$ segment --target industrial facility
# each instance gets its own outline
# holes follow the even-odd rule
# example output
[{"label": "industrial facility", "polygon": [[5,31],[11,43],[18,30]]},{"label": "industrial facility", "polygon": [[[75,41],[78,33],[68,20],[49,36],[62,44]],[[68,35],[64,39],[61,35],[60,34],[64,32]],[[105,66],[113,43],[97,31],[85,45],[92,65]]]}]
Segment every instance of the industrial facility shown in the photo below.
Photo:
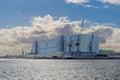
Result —
[{"label": "industrial facility", "polygon": [[[33,42],[31,53],[28,55],[26,56],[30,58],[30,57],[33,58],[72,58],[76,59],[83,58],[94,58],[99,52],[99,38],[92,33],[91,35],[89,34],[82,34],[82,28],[81,30],[81,34],[68,35],[66,36],[62,34],[61,35],[61,36],[54,38],[46,40],[41,41],[35,40],[37,41]],[[84,19],[82,21],[81,28],[83,27]]]},{"label": "industrial facility", "polygon": [[46,58],[76,58],[74,59],[81,58],[94,58],[99,52],[99,38],[93,34],[89,35],[91,34],[77,34],[65,36],[62,34],[61,36],[54,38],[46,40],[41,41],[35,40],[37,41],[33,42],[31,54],[27,55],[29,57]]}]

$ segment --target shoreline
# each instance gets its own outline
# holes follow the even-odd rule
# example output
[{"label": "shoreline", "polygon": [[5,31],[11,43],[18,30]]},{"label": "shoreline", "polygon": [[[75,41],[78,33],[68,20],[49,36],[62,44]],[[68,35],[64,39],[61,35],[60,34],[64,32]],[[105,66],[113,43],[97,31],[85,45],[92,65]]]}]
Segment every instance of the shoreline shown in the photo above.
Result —
[{"label": "shoreline", "polygon": [[39,58],[41,57],[36,58],[32,58],[20,57],[0,57],[0,59],[48,59],[61,60],[117,60],[118,59],[119,61],[120,58]]}]

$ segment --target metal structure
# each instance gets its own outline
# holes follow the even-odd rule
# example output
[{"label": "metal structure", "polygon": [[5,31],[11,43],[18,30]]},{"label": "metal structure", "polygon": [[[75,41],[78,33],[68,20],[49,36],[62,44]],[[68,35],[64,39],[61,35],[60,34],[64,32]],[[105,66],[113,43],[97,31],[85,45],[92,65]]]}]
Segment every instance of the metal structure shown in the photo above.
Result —
[{"label": "metal structure", "polygon": [[61,57],[68,56],[74,58],[92,58],[96,56],[99,52],[99,38],[92,33],[92,35],[86,34],[82,34],[83,27],[84,21],[84,19],[82,19],[81,28],[81,34],[79,34],[64,36],[63,34],[59,37],[54,38],[42,41],[40,41],[36,40],[33,44],[31,52],[33,55],[41,57],[54,57],[52,56],[56,57],[55,56]]},{"label": "metal structure", "polygon": [[40,56],[45,57],[47,54],[47,57],[57,56],[62,57],[66,55],[64,54],[69,54],[72,56],[70,57],[77,58],[86,58],[93,57],[99,52],[99,48],[98,37],[97,37],[92,34],[93,35],[83,34],[76,34],[78,35],[73,35],[65,36],[61,35],[60,37],[53,38],[48,40],[40,41],[36,41],[33,43],[32,52],[33,53]]},{"label": "metal structure", "polygon": [[81,31],[80,31],[82,35],[82,33],[84,23],[84,19],[82,19],[81,24]]},{"label": "metal structure", "polygon": [[24,54],[24,49],[22,47],[22,57]]}]

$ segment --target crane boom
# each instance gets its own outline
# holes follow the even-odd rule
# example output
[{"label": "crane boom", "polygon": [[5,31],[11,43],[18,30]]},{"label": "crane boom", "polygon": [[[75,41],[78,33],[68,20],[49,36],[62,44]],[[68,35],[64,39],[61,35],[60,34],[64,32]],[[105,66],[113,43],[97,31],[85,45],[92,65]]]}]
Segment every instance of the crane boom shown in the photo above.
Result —
[{"label": "crane boom", "polygon": [[81,35],[82,33],[84,23],[84,19],[82,19],[81,26]]}]

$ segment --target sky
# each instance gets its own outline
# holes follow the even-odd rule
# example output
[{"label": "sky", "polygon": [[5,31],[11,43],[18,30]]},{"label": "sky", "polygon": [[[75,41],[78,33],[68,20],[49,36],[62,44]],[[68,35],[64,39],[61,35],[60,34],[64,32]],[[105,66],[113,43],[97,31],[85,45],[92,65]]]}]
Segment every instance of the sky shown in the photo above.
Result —
[{"label": "sky", "polygon": [[[66,35],[80,33],[81,26],[80,25],[83,18],[85,19],[84,28],[85,28],[83,32],[84,33],[90,33],[94,32],[96,36],[100,36],[100,49],[104,49],[111,50],[120,51],[119,46],[120,48],[120,36],[119,38],[120,30],[120,17],[119,12],[120,14],[120,0],[0,0],[0,39],[0,53],[1,55],[12,54],[20,54],[21,52],[22,46],[25,50],[25,52],[30,52],[32,42],[37,39],[39,40],[52,38],[58,36],[62,33]],[[65,32],[68,31],[68,33]]]}]

